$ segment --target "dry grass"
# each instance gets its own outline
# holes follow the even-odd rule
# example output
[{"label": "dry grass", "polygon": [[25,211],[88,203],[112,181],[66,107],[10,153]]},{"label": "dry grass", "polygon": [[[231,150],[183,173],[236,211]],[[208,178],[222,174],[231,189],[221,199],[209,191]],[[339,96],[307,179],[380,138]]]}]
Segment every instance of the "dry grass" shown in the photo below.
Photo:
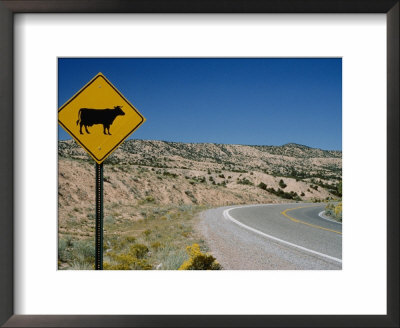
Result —
[{"label": "dry grass", "polygon": [[[179,268],[188,257],[185,251],[187,247],[195,243],[199,244],[203,250],[207,249],[202,239],[193,229],[197,213],[206,208],[202,206],[183,205],[179,206],[162,206],[154,204],[143,204],[130,208],[146,215],[140,220],[119,220],[108,214],[104,221],[104,269],[130,270],[139,269],[153,269],[174,270]],[[93,225],[81,226],[81,234],[70,234],[60,233],[59,240],[59,269],[92,269],[94,264],[94,246]],[[87,233],[89,236],[81,237]],[[112,205],[108,210],[112,209]]]}]

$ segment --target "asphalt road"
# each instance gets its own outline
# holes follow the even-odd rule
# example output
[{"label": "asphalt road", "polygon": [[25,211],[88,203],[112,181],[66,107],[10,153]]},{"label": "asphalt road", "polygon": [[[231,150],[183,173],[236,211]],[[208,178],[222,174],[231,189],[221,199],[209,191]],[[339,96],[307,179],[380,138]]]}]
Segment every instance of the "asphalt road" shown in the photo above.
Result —
[{"label": "asphalt road", "polygon": [[199,227],[210,246],[210,250],[225,269],[295,269],[312,270],[316,269],[329,270],[342,268],[342,224],[327,220],[319,216],[320,212],[324,210],[325,204],[295,204],[254,205],[248,206],[226,207],[209,210],[202,213]]}]

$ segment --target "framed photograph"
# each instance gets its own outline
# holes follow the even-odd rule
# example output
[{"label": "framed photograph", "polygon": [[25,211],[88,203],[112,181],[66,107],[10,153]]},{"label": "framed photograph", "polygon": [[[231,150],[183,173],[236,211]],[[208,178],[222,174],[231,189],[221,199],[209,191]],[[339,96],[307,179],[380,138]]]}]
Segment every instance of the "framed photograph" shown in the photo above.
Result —
[{"label": "framed photograph", "polygon": [[0,272],[0,323],[5,326],[205,326],[264,326],[268,327],[325,326],[398,326],[399,114],[399,1],[302,2],[289,0],[281,2],[261,1],[206,2],[112,1],[71,2],[65,1],[0,1],[1,39],[1,101],[2,121],[1,192],[0,249],[4,264]]}]

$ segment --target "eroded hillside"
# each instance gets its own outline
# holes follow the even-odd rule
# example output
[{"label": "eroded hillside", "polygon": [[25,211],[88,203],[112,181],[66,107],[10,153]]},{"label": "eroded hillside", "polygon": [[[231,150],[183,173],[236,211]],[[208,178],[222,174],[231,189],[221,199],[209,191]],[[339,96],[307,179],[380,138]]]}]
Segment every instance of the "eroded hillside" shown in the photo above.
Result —
[{"label": "eroded hillside", "polygon": [[[158,268],[161,264],[165,268],[176,269],[185,259],[185,247],[195,242],[207,249],[193,229],[192,216],[200,210],[210,207],[239,204],[317,201],[340,198],[341,186],[341,152],[316,149],[294,144],[279,146],[257,146],[206,144],[194,144],[158,141],[128,140],[104,162],[104,202],[105,240],[111,240],[111,248],[120,249],[127,240],[139,241],[149,249],[156,245],[161,244],[148,253],[149,268]],[[65,245],[64,253],[81,251],[75,256],[63,255],[59,261],[60,268],[91,268],[91,258],[81,255],[93,252],[95,189],[95,163],[75,141],[59,141],[59,229],[61,245]],[[109,258],[110,263],[121,263],[114,258]],[[171,243],[171,235],[179,236]],[[176,229],[166,234],[165,229]],[[137,263],[127,266],[133,269]],[[174,221],[173,225],[169,224],[170,219]]]},{"label": "eroded hillside", "polygon": [[[294,144],[289,144],[281,147],[208,144],[191,144],[157,141],[128,140],[104,162],[105,192],[105,201],[109,203],[117,202],[129,204],[141,202],[148,197],[161,204],[197,204],[214,206],[244,203],[278,202],[283,199],[302,200],[319,200],[338,197],[337,185],[341,179],[341,152],[320,150]],[[92,204],[90,199],[93,195],[94,183],[94,163],[79,145],[71,141],[59,141],[59,188],[61,205],[76,206],[77,202]],[[290,198],[289,193],[296,196]],[[279,195],[279,190],[285,193]]]}]

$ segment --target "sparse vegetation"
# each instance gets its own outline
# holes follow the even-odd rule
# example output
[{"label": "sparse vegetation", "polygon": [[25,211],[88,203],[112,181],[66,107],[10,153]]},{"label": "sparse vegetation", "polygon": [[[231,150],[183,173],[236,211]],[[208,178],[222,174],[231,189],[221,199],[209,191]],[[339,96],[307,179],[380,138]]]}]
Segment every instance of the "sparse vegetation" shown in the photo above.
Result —
[{"label": "sparse vegetation", "polygon": [[194,195],[192,191],[190,190],[186,190],[185,193],[191,200],[194,204],[197,204],[197,200]]},{"label": "sparse vegetation", "polygon": [[169,171],[165,171],[164,170],[163,175],[168,177],[177,178],[178,176],[177,174],[168,172]]},{"label": "sparse vegetation", "polygon": [[[292,144],[278,147],[207,144],[188,144],[172,142],[136,140],[128,140],[104,162],[105,185],[104,237],[104,255],[105,267],[116,270],[150,269],[178,269],[187,260],[186,247],[198,243],[202,253],[206,254],[206,246],[199,238],[193,228],[195,214],[204,208],[237,204],[262,203],[292,201],[339,201],[342,194],[341,169],[341,152],[325,151]],[[60,269],[93,269],[95,211],[94,206],[94,177],[93,160],[72,140],[59,142],[59,245],[58,263]]]},{"label": "sparse vegetation", "polygon": [[155,202],[155,198],[152,196],[146,196],[145,199],[141,200],[140,203],[143,204],[149,203],[153,203]]},{"label": "sparse vegetation", "polygon": [[262,182],[260,182],[258,186],[260,188],[264,190],[267,190],[267,184],[266,184]]},{"label": "sparse vegetation", "polygon": [[330,203],[326,206],[325,210],[325,214],[330,217],[340,222],[342,222],[342,202],[335,204],[334,203]]},{"label": "sparse vegetation", "polygon": [[279,181],[279,184],[280,188],[284,189],[284,187],[285,189],[287,185],[286,185],[282,179]]},{"label": "sparse vegetation", "polygon": [[276,190],[273,188],[267,188],[266,190],[271,193],[276,195],[279,197],[286,199],[292,199],[296,201],[300,201],[302,200],[298,195],[297,193],[292,191],[288,192],[285,192],[279,188]]},{"label": "sparse vegetation", "polygon": [[[195,215],[200,211],[206,209],[202,206],[157,206],[150,204],[136,206],[136,210],[145,210],[147,218],[136,221],[125,220],[105,226],[104,241],[104,270],[143,270],[154,269],[175,270],[179,268],[187,258],[185,254],[186,247],[195,244],[205,247],[204,242],[196,233],[193,226]],[[94,238],[93,233],[89,227],[85,227],[91,236],[73,236],[60,234],[58,256],[60,269],[82,269],[89,270],[94,268]]]},{"label": "sparse vegetation", "polygon": [[201,252],[200,247],[197,243],[187,247],[187,252],[190,258],[184,262],[180,267],[179,270],[220,270],[221,266],[211,254]]},{"label": "sparse vegetation", "polygon": [[87,240],[73,240],[71,236],[67,236],[63,238],[59,238],[58,245],[58,257],[59,263],[65,262],[69,262],[74,265],[75,268],[80,269],[84,269],[91,268],[94,264],[95,247],[94,244]]},{"label": "sparse vegetation", "polygon": [[240,179],[239,177],[237,180],[237,184],[248,185],[252,186],[255,184],[248,179],[244,177],[245,178]]}]

